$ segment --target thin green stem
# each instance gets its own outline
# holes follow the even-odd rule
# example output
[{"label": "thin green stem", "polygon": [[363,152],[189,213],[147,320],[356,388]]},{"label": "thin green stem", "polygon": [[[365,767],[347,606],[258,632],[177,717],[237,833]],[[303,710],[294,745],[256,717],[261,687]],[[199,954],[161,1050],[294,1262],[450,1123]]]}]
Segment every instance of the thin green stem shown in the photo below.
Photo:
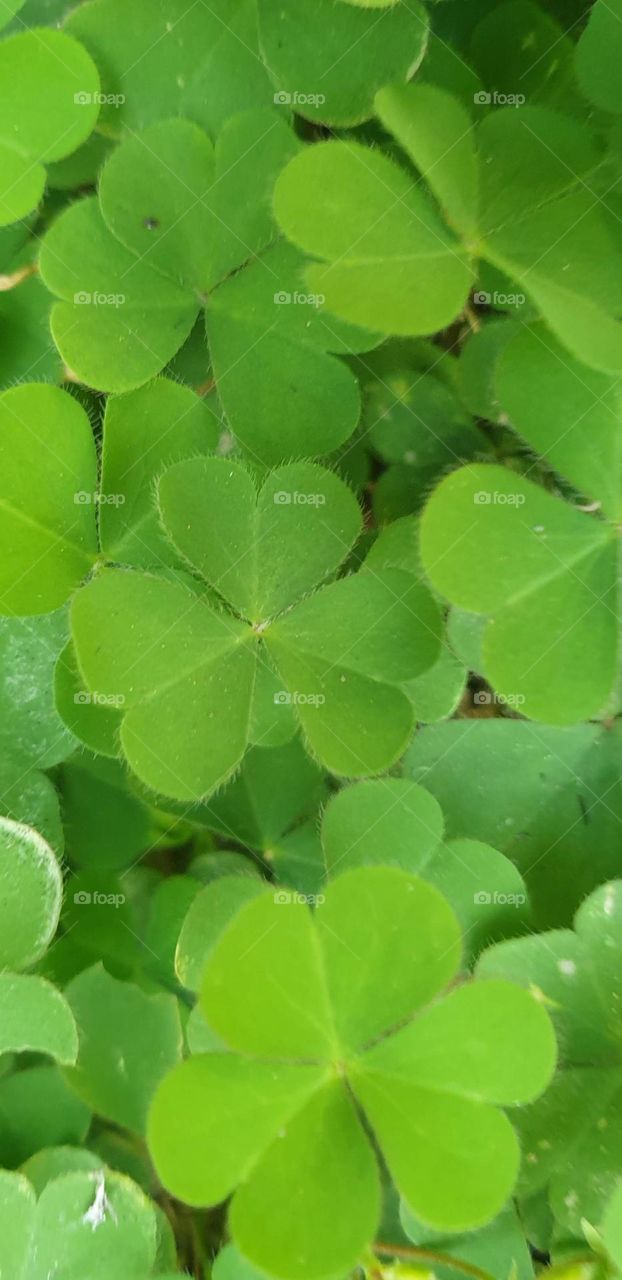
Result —
[{"label": "thin green stem", "polygon": [[413,1246],[395,1245],[382,1242],[378,1242],[373,1245],[373,1251],[377,1254],[390,1256],[401,1259],[410,1259],[430,1262],[439,1264],[455,1270],[478,1280],[495,1280],[492,1276],[487,1272],[473,1264],[457,1259],[434,1250]]}]

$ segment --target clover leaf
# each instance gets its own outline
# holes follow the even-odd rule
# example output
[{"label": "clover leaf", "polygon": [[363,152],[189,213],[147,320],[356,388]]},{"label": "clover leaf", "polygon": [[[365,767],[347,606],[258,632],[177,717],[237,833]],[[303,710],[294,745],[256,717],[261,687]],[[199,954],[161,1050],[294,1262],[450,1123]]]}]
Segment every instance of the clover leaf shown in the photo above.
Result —
[{"label": "clover leaf", "polygon": [[0,970],[0,1054],[27,1050],[51,1055],[61,1062],[68,1063],[75,1061],[78,1047],[76,1026],[69,1006],[60,992],[40,976],[11,973],[7,970],[29,968],[43,956],[57,928],[61,908],[62,880],[59,865],[51,848],[34,829],[0,816]]},{"label": "clover leaf", "polygon": [[181,1031],[177,1006],[173,996],[162,993],[149,996],[131,983],[117,981],[99,965],[81,972],[66,988],[66,995],[80,1033],[80,1048],[75,1065],[66,1071],[66,1078],[72,1088],[95,1112],[139,1133],[143,1131],[148,1107],[159,1079],[178,1061],[181,1050]]},{"label": "clover leaf", "polygon": [[[78,42],[63,32],[40,28],[12,35],[0,42],[0,153],[2,167],[2,185],[0,191],[0,227],[24,217],[37,207],[44,190],[46,178],[44,162],[57,161],[73,152],[91,133],[99,112],[99,78],[92,60]],[[3,21],[9,17],[3,5]]]},{"label": "clover leaf", "polygon": [[[52,309],[52,332],[66,362],[88,383],[104,390],[122,392],[136,388],[163,369],[190,334],[201,308],[206,307],[207,328],[217,386],[235,436],[253,457],[270,465],[288,458],[331,451],[354,431],[361,407],[355,376],[331,353],[371,346],[377,339],[336,323],[327,328],[314,315],[321,300],[309,296],[302,277],[304,259],[289,246],[272,245],[276,235],[271,209],[271,193],[277,173],[300,147],[293,132],[274,110],[232,116],[213,144],[201,128],[184,119],[163,120],[121,143],[100,173],[99,196],[75,203],[57,219],[44,241],[40,263],[42,277],[59,300]],[[249,186],[259,194],[251,205],[245,197]],[[120,342],[125,358],[117,360]]]},{"label": "clover leaf", "polygon": [[274,98],[309,119],[340,126],[357,124],[373,115],[373,100],[376,89],[389,82],[407,80],[418,66],[425,51],[428,35],[427,14],[421,4],[406,4],[399,0],[348,4],[319,0],[311,9],[301,0],[259,0],[258,9],[260,43],[267,68],[279,91]]},{"label": "clover leaf", "polygon": [[[528,715],[561,724],[608,714],[617,704],[618,661],[616,608],[618,528],[622,509],[617,414],[617,379],[579,364],[535,325],[514,336],[499,356],[496,379],[497,394],[512,423],[536,454],[572,486],[573,506],[564,500],[560,482],[555,495],[499,466],[469,466],[445,478],[432,497],[422,519],[421,554],[432,583],[457,606],[488,617],[483,643],[484,672],[499,691]],[[599,444],[585,457],[584,441],[586,429]],[[443,556],[455,538],[451,567]],[[595,661],[586,666],[583,658],[588,645]],[[525,395],[525,375],[528,367],[530,393]]]},{"label": "clover leaf", "polygon": [[[452,1230],[473,1227],[492,1219],[510,1194],[518,1169],[518,1149],[511,1125],[496,1107],[517,1105],[538,1095],[550,1077],[556,1055],[547,1013],[531,996],[506,982],[471,983],[430,1004],[455,976],[460,962],[460,932],[452,911],[437,891],[396,868],[371,867],[345,874],[332,883],[312,917],[306,906],[268,890],[241,907],[211,949],[199,999],[209,1024],[232,1050],[196,1055],[178,1067],[161,1083],[151,1110],[148,1139],[158,1172],[168,1190],[192,1204],[216,1204],[233,1193],[229,1222],[234,1241],[251,1262],[276,1276],[328,1275],[351,1269],[372,1238],[380,1215],[377,1160],[358,1116],[361,1107],[399,1188],[415,1212],[431,1225]],[[448,1124],[452,1132],[451,1153],[437,1139]]]},{"label": "clover leaf", "polygon": [[351,869],[364,866],[390,865],[419,876],[443,893],[458,918],[463,934],[467,961],[496,939],[520,932],[529,916],[528,896],[521,875],[509,859],[483,840],[471,838],[449,838],[442,810],[433,794],[406,778],[386,778],[345,787],[329,799],[322,816],[321,839],[328,879]]},{"label": "clover leaf", "polygon": [[[549,1010],[558,1035],[562,1068],[555,1083],[542,1099],[524,1114],[524,1141],[528,1151],[522,1187],[550,1185],[550,1201],[558,1223],[580,1236],[582,1218],[598,1224],[619,1177],[622,1142],[620,1103],[622,1095],[622,1022],[620,1014],[620,956],[622,949],[622,884],[617,880],[600,886],[581,906],[575,918],[575,930],[558,930],[498,944],[482,956],[477,973],[486,978],[510,979],[530,988]],[[585,1099],[585,1107],[576,1106],[579,1094]]]},{"label": "clover leaf", "polygon": [[49,612],[61,605],[90,569],[96,557],[95,507],[92,500],[96,485],[96,452],[88,417],[78,403],[60,389],[44,385],[31,384],[14,388],[0,395],[0,444],[1,474],[0,533],[5,543],[12,545],[12,557],[3,558],[0,570],[0,609],[3,613],[34,614]]},{"label": "clover leaf", "polygon": [[[355,498],[340,479],[314,463],[294,464],[271,472],[259,492],[245,467],[225,459],[200,459],[175,464],[160,479],[158,499],[164,527],[176,548],[212,590],[206,595],[179,581],[114,568],[103,570],[73,598],[72,624],[78,664],[87,688],[116,701],[124,712],[120,741],[129,763],[144,783],[166,796],[197,800],[214,790],[239,765],[249,740],[257,668],[267,659],[274,664],[283,685],[273,696],[275,706],[293,707],[311,751],[334,771],[355,776],[384,769],[402,753],[412,728],[413,712],[400,684],[428,667],[436,657],[441,619],[428,591],[402,570],[351,575],[308,594],[337,570],[360,530],[360,513]],[[218,610],[216,591],[234,612]]]},{"label": "clover leaf", "polygon": [[404,774],[430,791],[442,807],[451,839],[464,837],[489,844],[507,856],[525,878],[537,926],[545,929],[568,925],[582,900],[603,882],[619,874],[619,828],[622,815],[622,793],[618,767],[622,727],[594,723],[563,728],[498,717],[477,723],[475,734],[472,720],[458,720],[432,727],[414,737],[404,761]]},{"label": "clover leaf", "polygon": [[37,1196],[29,1180],[19,1173],[0,1172],[0,1267],[15,1280],[44,1280],[55,1266],[66,1280],[82,1280],[86,1274],[92,1280],[106,1280],[121,1268],[126,1280],[141,1280],[161,1274],[158,1258],[160,1223],[154,1206],[131,1179],[113,1171],[97,1167],[90,1171],[68,1172],[50,1179]]},{"label": "clover leaf", "polygon": [[[325,296],[327,309],[351,322],[397,334],[426,334],[448,326],[462,311],[479,259],[495,268],[524,290],[557,338],[578,358],[611,374],[622,370],[622,339],[618,317],[622,296],[622,256],[589,182],[599,161],[589,132],[546,107],[527,105],[491,111],[476,128],[463,104],[438,86],[410,84],[380,89],[375,104],[380,121],[395,136],[414,169],[360,143],[345,139],[302,150],[285,168],[275,187],[275,214],[286,236],[318,261],[306,271],[309,288]],[[438,207],[423,188],[422,178],[428,183]]]},{"label": "clover leaf", "polygon": [[258,54],[256,11],[252,0],[210,0],[210,5],[188,7],[184,0],[135,1],[130,11],[123,0],[94,0],[71,10],[65,27],[85,45],[99,69],[105,98],[101,116],[102,128],[117,137],[123,130],[136,131],[161,120],[185,115],[214,136],[228,119],[237,112],[269,106],[273,99],[271,83]]}]

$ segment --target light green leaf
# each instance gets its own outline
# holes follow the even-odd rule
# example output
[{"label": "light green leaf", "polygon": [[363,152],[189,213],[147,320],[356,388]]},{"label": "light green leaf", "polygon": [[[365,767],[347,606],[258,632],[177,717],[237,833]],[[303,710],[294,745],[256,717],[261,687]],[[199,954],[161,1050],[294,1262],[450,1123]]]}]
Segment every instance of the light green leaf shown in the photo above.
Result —
[{"label": "light green leaf", "polygon": [[[422,519],[421,555],[433,585],[459,607],[491,616],[483,641],[484,672],[499,693],[528,715],[562,724],[600,714],[613,687],[617,669],[617,628],[616,615],[617,547],[606,524],[574,509],[502,467],[472,465],[445,478],[432,497]],[[588,644],[594,660],[587,667],[583,658]],[[485,543],[487,550],[485,560],[480,550]]]},{"label": "light green leaf", "polygon": [[0,153],[2,160],[3,180],[0,195],[0,226],[26,216],[38,204],[45,185],[45,172],[40,162],[58,160],[74,151],[91,133],[99,112],[99,79],[93,62],[79,43],[63,32],[42,28],[29,31],[22,31],[3,40],[0,49]]},{"label": "light green leaf", "polygon": [[292,246],[279,241],[243,270],[231,276],[210,295],[207,311],[208,340],[219,394],[236,439],[253,461],[272,466],[295,458],[332,452],[354,432],[360,413],[360,394],[354,374],[330,353],[370,348],[378,337],[326,315],[320,290],[311,290],[305,276],[306,259]]},{"label": "light green leaf", "polygon": [[[421,1012],[417,1018],[389,1039],[373,1047],[365,1056],[365,1070],[380,1073],[396,1081],[406,1081],[431,1092],[448,1093],[468,1101],[510,1107],[524,1104],[541,1094],[553,1075],[556,1059],[556,1041],[547,1013],[534,996],[507,981],[471,982],[455,989],[442,1001]],[[531,1052],[528,1056],[520,1054],[520,1045],[529,1042]],[[447,1053],[450,1045],[461,1045],[459,1054]],[[495,1052],[491,1056],[488,1045],[495,1043]]]},{"label": "light green leaf", "polygon": [[329,997],[344,1054],[360,1050],[400,1024],[450,983],[460,966],[461,944],[457,921],[447,903],[434,889],[397,868],[370,867],[339,875],[327,889],[324,901],[318,906],[316,922],[327,975]]},{"label": "light green leaf", "polygon": [[275,622],[266,633],[266,643],[294,701],[310,749],[334,772],[353,777],[380,771],[400,757],[412,728],[413,714],[405,694],[396,686],[431,665],[437,652],[440,618],[431,596],[409,574],[389,569],[380,574],[362,574],[341,580],[296,607],[293,611]]},{"label": "light green leaf", "polygon": [[[356,1093],[379,1136],[382,1152],[395,1182],[402,1194],[424,1222],[438,1229],[467,1230],[482,1225],[496,1215],[505,1203],[516,1180],[519,1166],[519,1149],[513,1130],[505,1116],[489,1107],[451,1094],[444,1094],[377,1071],[361,1069],[354,1082]],[[439,1133],[451,1135],[450,1158],[446,1147],[436,1138]]]},{"label": "light green leaf", "polygon": [[231,1213],[231,1226],[234,1239],[243,1253],[264,1270],[291,1280],[301,1280],[310,1275],[332,1275],[346,1272],[363,1251],[375,1229],[380,1213],[380,1187],[376,1159],[357,1118],[356,1110],[341,1080],[333,1080],[312,1096],[306,1108],[299,1111],[286,1128],[284,1137],[273,1142],[257,1165],[252,1180],[243,1185],[234,1198]]},{"label": "light green leaf", "polygon": [[67,1078],[72,1088],[98,1114],[139,1133],[143,1132],[151,1099],[160,1080],[179,1058],[181,1051],[181,1031],[177,1006],[174,997],[162,994],[147,996],[138,987],[111,977],[102,966],[96,966],[83,972],[67,986],[66,995],[75,1017],[80,1037],[80,1046],[76,1066],[67,1070]]},{"label": "light green leaf", "polygon": [[[257,624],[281,612],[334,571],[348,553],[361,528],[361,517],[357,501],[344,483],[326,469],[308,462],[280,468],[270,474],[258,496],[251,475],[239,464],[223,459],[185,461],[166,471],[159,483],[158,497],[163,523],[175,545],[183,555],[236,610]],[[283,555],[284,545],[290,550],[286,561]]]},{"label": "light green leaf", "polygon": [[[263,1148],[277,1138],[284,1125],[318,1088],[326,1073],[321,1067],[293,1065],[285,1063],[258,1063],[235,1055],[199,1054],[181,1064],[168,1075],[158,1090],[149,1118],[149,1144],[160,1178],[189,1204],[215,1204],[226,1198],[240,1181],[248,1176]],[[211,1153],[209,1162],[204,1159],[206,1151]]]},{"label": "light green leaf", "polygon": [[[117,698],[126,711],[121,731],[123,748],[130,764],[147,787],[182,800],[196,800],[222,782],[239,762],[247,743],[255,657],[249,645],[241,646],[241,642],[252,639],[250,631],[235,619],[213,613],[206,603],[178,584],[142,574],[113,570],[102,573],[74,600],[72,622],[79,663],[89,688]],[[106,646],[101,645],[102,628],[106,636]],[[213,734],[212,720],[219,729]]]},{"label": "light green leaf", "polygon": [[0,536],[12,549],[11,556],[3,557],[0,573],[0,610],[5,613],[33,614],[50,612],[60,606],[90,569],[96,554],[95,508],[92,502],[96,486],[96,453],[89,420],[77,401],[60,389],[36,384],[13,388],[0,396]]},{"label": "light green leaf", "polygon": [[[140,386],[160,372],[188,337],[199,310],[199,302],[185,287],[166,278],[151,265],[148,257],[139,262],[110,232],[102,218],[96,198],[76,201],[56,219],[43,241],[39,266],[44,283],[61,300],[53,306],[51,322],[53,337],[65,362],[89,385],[111,392],[124,392]],[[79,255],[74,251],[77,244],[81,246]]]},{"label": "light green leaf", "polygon": [[[273,110],[236,116],[224,127],[215,150],[205,132],[189,121],[177,119],[163,121],[128,139],[115,151],[102,172],[99,189],[102,214],[113,235],[140,257],[147,255],[150,264],[203,298],[218,282],[268,245],[275,233],[270,201],[273,184],[280,169],[299,149],[294,133]],[[247,200],[249,187],[257,192],[252,203]]]},{"label": "light green leaf", "polygon": [[244,1053],[268,1057],[328,1058],[335,1047],[335,1039],[321,957],[308,908],[299,901],[282,902],[280,892],[268,891],[238,911],[212,951],[201,989],[201,1005],[208,1022],[231,1047]]},{"label": "light green leaf", "polygon": [[159,378],[127,396],[108,398],[105,415],[99,523],[102,548],[109,558],[139,567],[154,568],[174,562],[169,544],[158,527],[158,515],[154,500],[154,484],[165,468],[185,457],[195,457],[214,451],[218,442],[219,424],[210,407],[190,390],[167,378]]},{"label": "light green leaf", "polygon": [[34,1191],[29,1181],[20,1174],[4,1170],[0,1172],[0,1274],[4,1273],[16,1280],[24,1280],[28,1258],[36,1200]]},{"label": "light green leaf", "polygon": [[[505,346],[496,368],[496,391],[499,402],[514,426],[539,456],[544,458],[558,474],[568,479],[588,504],[596,500],[606,517],[616,522],[622,518],[622,445],[619,428],[618,378],[598,372],[575,360],[539,326],[524,329]],[[585,449],[586,435],[593,447]]]},{"label": "light green leaf", "polygon": [[375,99],[376,110],[382,122],[399,141],[431,187],[450,226],[468,238],[475,234],[478,221],[478,163],[471,119],[457,99],[431,85],[410,84],[382,89]]},{"label": "light green leaf", "polygon": [[78,1050],[77,1029],[69,1006],[60,992],[43,978],[30,975],[17,975],[2,973],[0,977],[0,1053],[28,1051],[50,1055],[58,1061],[67,1064],[75,1062]]},{"label": "light green leaf", "polygon": [[620,1183],[608,1203],[602,1225],[602,1237],[608,1253],[617,1267],[622,1269],[622,1187]]},{"label": "light green leaf", "polygon": [[332,142],[304,150],[287,165],[275,187],[275,211],[284,233],[305,251],[326,262],[306,270],[310,289],[325,296],[327,308],[348,321],[395,334],[430,334],[452,322],[463,307],[472,277],[468,254],[450,235],[411,176],[386,157],[357,143]]},{"label": "light green leaf", "polygon": [[58,863],[49,845],[35,830],[0,816],[0,963],[2,967],[22,969],[31,965],[44,954],[56,930],[59,918],[62,896],[62,878]]},{"label": "light green leaf", "polygon": [[196,897],[185,918],[178,939],[175,961],[176,972],[181,984],[192,991],[199,991],[207,961],[222,932],[242,907],[263,892],[264,886],[260,879],[250,875],[225,875],[205,887]]},{"label": "light green leaf", "polygon": [[70,640],[61,652],[56,663],[54,678],[54,699],[57,711],[63,722],[75,737],[92,751],[108,757],[117,757],[120,752],[119,735],[123,711],[112,701],[95,697],[84,687],[84,681],[78,668],[74,647]]}]

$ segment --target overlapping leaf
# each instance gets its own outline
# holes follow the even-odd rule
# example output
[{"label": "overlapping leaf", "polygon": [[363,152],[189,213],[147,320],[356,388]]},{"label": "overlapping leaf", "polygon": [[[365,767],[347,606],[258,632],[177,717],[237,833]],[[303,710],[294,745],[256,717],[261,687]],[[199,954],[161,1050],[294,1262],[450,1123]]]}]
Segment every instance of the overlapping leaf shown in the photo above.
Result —
[{"label": "overlapping leaf", "polygon": [[92,567],[96,553],[96,537],[94,495],[96,488],[96,453],[89,419],[76,401],[59,389],[35,384],[13,388],[0,396],[0,451],[1,467],[0,534],[5,545],[12,547],[11,557],[3,557],[0,572],[0,611],[10,614],[40,614],[56,609]]},{"label": "overlapping leaf", "polygon": [[[554,1043],[546,1014],[533,998],[504,982],[463,986],[440,1003],[425,1007],[452,979],[460,962],[459,929],[453,913],[437,891],[397,868],[370,867],[343,875],[331,885],[313,920],[305,906],[267,890],[239,909],[209,955],[200,997],[208,1022],[234,1052],[195,1055],[169,1075],[158,1090],[150,1117],[149,1144],[161,1178],[170,1190],[193,1205],[217,1203],[235,1191],[229,1218],[234,1241],[251,1261],[274,1276],[330,1275],[352,1267],[372,1237],[380,1211],[377,1162],[344,1087],[345,1076],[374,1129],[393,1177],[415,1210],[432,1225],[454,1229],[474,1226],[494,1216],[509,1194],[517,1172],[517,1146],[511,1127],[495,1106],[524,1103],[542,1090],[554,1066]],[[451,1156],[437,1141],[448,1124],[452,1130]],[[477,1041],[468,1035],[475,1019],[479,1028]]]},{"label": "overlapping leaf", "polygon": [[0,1220],[2,1227],[0,1246],[0,1267],[15,1280],[46,1280],[52,1267],[61,1267],[65,1280],[82,1280],[86,1274],[93,1280],[106,1280],[121,1267],[126,1280],[141,1280],[160,1274],[158,1253],[160,1224],[154,1206],[131,1179],[106,1169],[96,1168],[90,1171],[75,1171],[51,1178],[37,1197],[29,1180],[20,1174],[3,1171],[0,1177]]},{"label": "overlapping leaf", "polygon": [[[557,1028],[563,1070],[549,1092],[524,1115],[524,1141],[528,1155],[523,1178],[524,1187],[550,1184],[550,1199],[556,1218],[562,1225],[580,1235],[581,1219],[598,1224],[619,1177],[622,1130],[620,1122],[620,1099],[622,1087],[622,1028],[620,983],[622,939],[622,884],[618,881],[600,886],[580,908],[575,921],[575,930],[560,930],[498,945],[483,956],[478,970],[484,978],[509,978],[531,988],[546,1005]],[[578,1096],[584,1098],[584,1106],[577,1106]]]},{"label": "overlapping leaf", "polygon": [[520,932],[529,916],[528,896],[521,875],[508,859],[481,839],[446,837],[444,829],[444,816],[436,799],[422,787],[407,779],[387,778],[346,787],[331,798],[324,811],[321,836],[328,878],[361,866],[390,865],[420,876],[444,894],[455,912],[463,932],[467,958],[475,955],[494,940]]},{"label": "overlapping leaf", "polygon": [[[497,394],[512,423],[536,453],[572,486],[573,506],[535,484],[498,467],[468,466],[445,479],[430,500],[422,521],[422,556],[431,581],[453,604],[489,618],[483,641],[484,672],[503,696],[529,716],[562,724],[606,714],[617,706],[619,605],[617,585],[621,479],[617,379],[576,362],[558,345],[536,327],[524,330],[507,345],[498,361]],[[588,646],[594,661],[584,663]],[[593,446],[585,450],[586,432]]]},{"label": "overlapping leaf", "polygon": [[[46,178],[44,163],[58,160],[74,151],[91,133],[99,112],[99,78],[94,63],[79,43],[63,32],[43,28],[15,33],[0,42],[0,152],[2,170],[2,184],[0,192],[0,227],[24,217],[37,207],[44,190]],[[2,17],[6,21],[6,5]]]},{"label": "overlapping leaf", "polygon": [[402,753],[412,727],[413,711],[399,684],[429,667],[438,653],[439,613],[425,588],[401,569],[355,575],[331,583],[313,596],[306,594],[335,572],[360,531],[360,515],[356,501],[342,481],[316,464],[294,464],[271,473],[258,494],[247,470],[224,459],[203,459],[170,467],[159,484],[159,502],[164,525],[180,553],[240,616],[214,609],[207,599],[179,582],[112,568],[101,573],[75,597],[71,614],[78,661],[87,688],[116,699],[125,712],[120,739],[131,766],[150,788],[179,799],[199,799],[216,788],[238,765],[249,742],[257,668],[266,650],[283,683],[273,700],[293,708],[312,751],[333,770],[354,776],[382,770]]},{"label": "overlapping leaf", "polygon": [[49,288],[61,299],[52,310],[52,330],[65,360],[85,382],[107,391],[125,391],[138,387],[167,365],[191,332],[200,308],[206,306],[208,335],[219,393],[235,435],[252,456],[270,464],[289,458],[332,451],[354,431],[359,415],[359,395],[354,375],[329,352],[370,347],[376,339],[335,322],[327,329],[316,314],[322,299],[310,296],[302,274],[304,259],[290,246],[270,245],[276,235],[271,210],[272,187],[279,171],[299,148],[295,135],[273,108],[231,117],[213,145],[204,130],[184,119],[162,120],[124,142],[112,155],[101,174],[98,197],[73,205],[55,222],[43,246],[40,269]]},{"label": "overlapping leaf", "polygon": [[436,797],[445,815],[449,838],[466,838],[492,845],[510,859],[526,879],[537,925],[544,929],[569,924],[580,902],[601,883],[620,873],[619,833],[622,816],[622,790],[620,786],[620,728],[589,724],[565,728],[535,725],[507,718],[496,718],[482,722],[463,720],[428,728],[414,737],[405,760],[405,773]]},{"label": "overlapping leaf", "polygon": [[[599,159],[588,130],[549,109],[528,104],[490,112],[475,131],[469,113],[454,97],[433,86],[415,84],[381,89],[375,108],[417,169],[415,173],[378,152],[347,140],[304,149],[285,169],[275,188],[275,211],[286,236],[320,261],[306,270],[310,288],[325,294],[328,309],[354,322],[402,334],[432,333],[453,321],[464,305],[478,257],[523,287],[557,337],[577,357],[611,374],[622,370],[622,332],[617,318],[622,304],[622,259],[600,208],[600,195],[590,184]],[[420,180],[428,183],[440,207],[437,213]]]},{"label": "overlapping leaf", "polygon": [[428,35],[427,14],[420,3],[406,4],[399,0],[369,0],[332,4],[330,0],[318,0],[311,8],[301,0],[259,0],[258,11],[260,45],[265,64],[278,90],[275,99],[309,119],[340,126],[357,124],[372,116],[374,92],[386,83],[407,80],[418,66],[425,52]]}]

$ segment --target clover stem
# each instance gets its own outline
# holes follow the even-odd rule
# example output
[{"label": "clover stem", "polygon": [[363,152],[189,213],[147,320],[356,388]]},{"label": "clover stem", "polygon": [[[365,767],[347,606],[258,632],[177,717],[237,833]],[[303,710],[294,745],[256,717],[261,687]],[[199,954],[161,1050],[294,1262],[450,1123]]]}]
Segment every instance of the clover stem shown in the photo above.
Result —
[{"label": "clover stem", "polygon": [[372,1247],[374,1253],[389,1255],[398,1259],[427,1261],[448,1267],[479,1280],[495,1280],[489,1273],[467,1261],[462,1261],[434,1250],[413,1246],[395,1245],[377,1241]]}]

